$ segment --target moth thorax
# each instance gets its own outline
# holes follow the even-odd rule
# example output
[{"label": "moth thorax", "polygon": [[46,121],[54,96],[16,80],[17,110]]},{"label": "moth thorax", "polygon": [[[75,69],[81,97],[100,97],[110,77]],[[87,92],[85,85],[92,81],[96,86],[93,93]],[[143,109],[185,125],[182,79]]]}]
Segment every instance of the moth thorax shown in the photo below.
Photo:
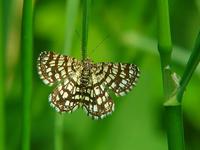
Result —
[{"label": "moth thorax", "polygon": [[88,68],[84,68],[82,71],[81,79],[80,79],[82,86],[87,86],[89,84],[90,76],[90,70]]}]

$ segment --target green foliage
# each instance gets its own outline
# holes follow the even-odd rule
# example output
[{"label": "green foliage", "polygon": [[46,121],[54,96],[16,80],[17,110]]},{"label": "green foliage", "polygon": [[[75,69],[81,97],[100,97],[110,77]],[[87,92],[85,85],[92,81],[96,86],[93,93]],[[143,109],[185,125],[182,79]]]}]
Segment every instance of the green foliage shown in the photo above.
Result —
[{"label": "green foliage", "polygon": [[31,133],[30,135],[31,125],[31,109],[32,89],[32,65],[33,67],[32,58],[33,60],[32,51],[32,4],[32,0],[24,0],[23,6],[22,19],[22,29],[21,40],[22,60],[22,96],[23,108],[23,112],[22,117],[23,115],[22,126],[22,150],[29,150],[30,148],[30,139]]},{"label": "green foliage", "polygon": [[[33,69],[33,90],[34,94],[31,104],[31,149],[45,149],[54,150],[55,133],[61,131],[62,145],[63,149],[84,150],[93,150],[112,149],[119,150],[124,149],[128,150],[132,149],[151,150],[167,150],[167,145],[164,127],[165,124],[164,119],[162,85],[159,56],[156,50],[157,42],[157,18],[156,1],[140,0],[131,1],[129,0],[120,1],[112,0],[95,0],[91,1],[91,8],[87,50],[87,56],[96,62],[108,61],[115,62],[127,62],[137,64],[140,68],[141,72],[141,76],[136,87],[126,96],[118,98],[114,96],[112,97],[115,102],[116,108],[112,115],[100,121],[93,121],[80,109],[71,114],[66,114],[62,115],[64,121],[61,126],[61,130],[54,125],[56,111],[49,106],[48,100],[48,96],[55,87],[48,87],[43,84],[39,78],[37,72],[36,64],[39,53],[44,50],[50,50],[62,53],[81,59],[81,37],[76,34],[81,34],[82,26],[82,4],[69,4],[75,1],[61,1],[46,0],[42,1],[35,1],[34,6],[34,15],[33,19],[34,25],[34,43],[33,64],[30,69]],[[18,1],[13,1],[10,14],[5,17],[9,19],[8,31],[8,39],[6,55],[6,67],[8,74],[5,81],[6,85],[6,104],[4,107],[6,115],[6,150],[20,149],[22,125],[21,122],[22,99],[20,97],[20,92],[24,92],[21,88],[20,60],[22,60],[19,44],[20,35],[21,5]],[[175,1],[169,3],[169,8],[173,46],[173,50],[171,62],[171,69],[182,75],[183,73],[198,31],[200,22],[199,5],[196,3],[188,1]],[[199,150],[200,128],[200,105],[199,96],[200,68],[197,68],[184,94],[183,108],[186,145],[187,150]],[[96,50],[92,51],[108,34],[110,36]]]},{"label": "green foliage", "polygon": [[5,106],[5,41],[6,43],[5,36],[5,26],[4,7],[4,1],[0,1],[0,33],[0,65],[0,149],[5,149],[5,110],[4,112]]},{"label": "green foliage", "polygon": [[[77,16],[79,0],[74,0],[72,1],[68,1],[66,7],[66,25],[65,40],[63,48],[63,54],[68,55],[72,52],[70,50],[72,46],[72,45],[74,29],[75,25],[76,18]],[[64,116],[59,114],[55,114],[55,124],[54,128],[55,128],[54,132],[55,140],[54,147],[55,145],[55,150],[62,150],[64,147],[64,138],[63,134],[64,130],[63,124],[64,126]]]},{"label": "green foliage", "polygon": [[171,36],[170,27],[168,7],[168,0],[158,0],[158,49],[160,56],[163,81],[164,96],[165,102],[165,109],[166,113],[165,117],[166,123],[166,127],[168,142],[168,149],[171,150],[184,150],[185,146],[183,134],[183,128],[182,111],[181,104],[177,102],[176,98],[173,98],[176,96],[177,90],[179,86],[179,81],[177,81],[176,74],[172,72],[171,67],[171,59],[172,47]]},{"label": "green foliage", "polygon": [[182,100],[182,98],[186,88],[192,76],[198,65],[200,61],[200,31],[197,37],[195,45],[191,54],[188,62],[183,75],[180,82],[180,86],[177,97],[177,99],[180,103]]},{"label": "green foliage", "polygon": [[185,149],[185,145],[183,129],[182,108],[182,100],[183,94],[190,79],[200,60],[200,44],[199,46],[200,41],[200,37],[197,38],[197,41],[193,51],[187,65],[184,73],[183,76],[180,81],[177,77],[176,73],[173,73],[170,67],[171,63],[172,44],[171,40],[170,23],[169,24],[168,0],[158,0],[158,50],[160,54],[162,74],[163,76],[163,87],[164,91],[165,99],[166,119],[166,128],[168,140],[168,149],[171,150],[183,150]]},{"label": "green foliage", "polygon": [[82,50],[81,48],[82,52],[82,57],[84,60],[87,56],[87,52],[88,36],[89,21],[90,9],[90,5],[91,1],[90,3],[91,0],[84,0],[83,2],[83,6],[82,11],[83,9],[82,18]]}]

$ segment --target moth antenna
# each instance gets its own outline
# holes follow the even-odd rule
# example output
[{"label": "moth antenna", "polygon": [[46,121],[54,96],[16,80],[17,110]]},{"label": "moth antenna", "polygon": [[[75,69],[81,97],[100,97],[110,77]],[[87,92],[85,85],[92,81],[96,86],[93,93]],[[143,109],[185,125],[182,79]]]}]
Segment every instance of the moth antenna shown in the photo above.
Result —
[{"label": "moth antenna", "polygon": [[91,51],[91,56],[95,50],[109,37],[109,35],[106,35],[103,40],[99,42],[95,48]]}]

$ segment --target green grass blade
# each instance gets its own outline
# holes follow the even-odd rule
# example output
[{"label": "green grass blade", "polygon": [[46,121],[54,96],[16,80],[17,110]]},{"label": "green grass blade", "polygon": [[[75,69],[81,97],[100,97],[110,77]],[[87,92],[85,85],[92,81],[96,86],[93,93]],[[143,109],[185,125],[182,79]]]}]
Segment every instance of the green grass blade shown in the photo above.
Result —
[{"label": "green grass blade", "polygon": [[82,10],[83,8],[82,17],[83,15],[82,22],[82,59],[85,59],[87,56],[87,51],[88,35],[88,28],[89,22],[90,6],[91,0],[83,0],[83,6]]},{"label": "green grass blade", "polygon": [[55,128],[54,132],[55,138],[54,136],[55,140],[54,142],[55,148],[55,150],[61,150],[65,149],[62,147],[64,147],[63,142],[63,132],[64,118],[62,117],[65,117],[60,114],[56,113],[55,116]]},{"label": "green grass blade", "polygon": [[3,150],[5,149],[5,115],[4,109],[5,101],[5,41],[6,43],[5,36],[5,26],[4,5],[4,1],[2,0],[0,2],[0,34],[0,149]]},{"label": "green grass blade", "polygon": [[80,0],[72,0],[74,1],[68,0],[67,3],[66,10],[67,8],[66,17],[66,22],[65,43],[64,54],[69,54],[71,50],[72,46],[73,34],[75,32],[74,29],[75,31],[75,26],[78,10]]},{"label": "green grass blade", "polygon": [[[77,15],[78,11],[79,3],[80,0],[74,0],[72,1],[68,0],[66,6],[66,23],[65,40],[63,54],[68,55],[71,53],[71,50],[73,38],[74,29]],[[55,128],[54,132],[55,138],[54,144],[55,146],[55,150],[63,150],[64,148],[63,138],[64,128],[64,116],[63,116],[60,114],[55,114]]]},{"label": "green grass blade", "polygon": [[32,61],[32,0],[24,0],[23,6],[22,23],[22,31],[21,40],[22,60],[22,91],[23,111],[23,124],[22,130],[23,128],[22,139],[22,149],[25,150],[29,150],[30,148],[30,124],[31,126],[30,111],[31,98],[32,90],[32,66],[33,68]]},{"label": "green grass blade", "polygon": [[189,82],[194,72],[200,61],[200,32],[197,37],[196,42],[191,55],[188,62],[185,70],[180,82],[180,87],[177,97],[178,101],[180,102],[182,101],[182,97],[187,85],[188,85]]}]

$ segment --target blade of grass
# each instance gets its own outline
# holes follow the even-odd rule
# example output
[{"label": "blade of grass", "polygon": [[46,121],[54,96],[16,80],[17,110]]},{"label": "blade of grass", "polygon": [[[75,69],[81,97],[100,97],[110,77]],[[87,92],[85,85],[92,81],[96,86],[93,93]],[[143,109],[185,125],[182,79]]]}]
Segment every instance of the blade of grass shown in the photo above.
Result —
[{"label": "blade of grass", "polygon": [[32,89],[32,66],[33,68],[32,61],[32,12],[32,0],[24,0],[23,6],[22,19],[22,31],[21,40],[22,60],[22,91],[23,111],[23,119],[22,126],[23,124],[22,131],[22,150],[29,150],[30,148],[30,124],[31,126],[30,120],[31,122],[30,115],[30,108]]},{"label": "blade of grass", "polygon": [[[129,31],[129,33],[125,33],[120,40],[123,41],[123,45],[126,47],[131,48],[129,49],[134,48],[139,49],[139,50],[157,57],[158,56],[159,56],[157,52],[155,50],[157,47],[157,40],[153,38],[146,37],[142,35],[138,34],[137,33],[133,31]],[[181,66],[182,67],[184,67],[186,63],[190,56],[190,52],[182,47],[181,47],[177,45],[173,45],[173,50],[171,63],[175,63]],[[200,67],[199,65],[196,71],[197,74],[200,75]]]},{"label": "blade of grass", "polygon": [[0,2],[0,35],[0,68],[0,149],[3,150],[5,149],[5,114],[4,110],[5,104],[5,41],[6,43],[5,36],[5,20],[4,7],[4,1],[2,0]]},{"label": "blade of grass", "polygon": [[66,14],[66,23],[65,38],[65,45],[64,52],[65,54],[70,53],[72,45],[73,34],[74,32],[76,19],[78,11],[79,4],[80,0],[72,0],[74,1],[68,0],[67,2],[66,11],[67,9]]},{"label": "blade of grass", "polygon": [[63,127],[64,119],[62,115],[63,114],[57,114],[56,112],[55,117],[55,128],[54,132],[55,138],[54,136],[55,140],[54,142],[55,148],[55,150],[62,150],[64,149],[63,146],[64,148],[63,143]]},{"label": "blade of grass", "polygon": [[88,35],[88,28],[89,22],[90,6],[91,0],[83,0],[83,5],[82,20],[82,50],[81,48],[82,52],[82,59],[86,59],[87,55],[87,51]]},{"label": "blade of grass", "polygon": [[168,4],[168,0],[158,0],[158,49],[160,56],[163,82],[164,96],[165,101],[166,119],[166,127],[168,142],[168,149],[171,150],[183,150],[185,149],[184,138],[183,127],[182,114],[182,110],[181,103],[178,102],[174,96],[176,93],[178,86],[177,82],[174,75],[172,75],[172,72],[170,66],[171,61],[172,45],[171,39],[170,24],[169,19]]},{"label": "blade of grass", "polygon": [[[182,102],[183,95],[186,88],[192,76],[200,61],[200,33],[199,33],[196,39],[196,42],[194,47],[187,64],[182,77],[180,81],[180,85],[176,95],[176,101],[180,103]],[[182,118],[179,116],[182,116],[182,112],[181,107],[177,106],[174,106],[174,110],[173,108],[168,109],[168,117],[172,118],[174,123],[174,130],[179,130],[178,133],[182,133],[183,135],[183,131]],[[181,149],[180,150],[184,149],[184,143],[179,143],[182,144],[182,147],[176,147],[177,143],[178,142],[172,139],[171,138],[170,145],[170,149],[174,149],[174,146],[177,150]],[[173,130],[169,130],[170,134],[176,137],[177,132],[173,132]],[[168,129],[170,129],[172,128],[170,123],[171,122],[167,123]],[[182,142],[184,142],[183,136],[182,138]]]},{"label": "blade of grass", "polygon": [[[71,48],[75,24],[78,10],[79,2],[81,0],[72,0],[74,1],[68,0],[66,4],[66,25],[65,36],[65,40],[63,54],[67,54],[66,55],[71,53]],[[54,132],[55,138],[54,144],[55,146],[55,150],[61,150],[65,149],[64,147],[63,140],[64,126],[63,128],[64,122],[64,116],[61,115],[56,113],[55,116],[55,128]]]},{"label": "blade of grass", "polygon": [[[181,105],[170,107],[172,103],[167,103],[166,107],[167,109],[167,118],[169,118],[170,122],[166,122],[168,131],[168,135],[170,135],[168,139],[169,147],[170,150],[184,150],[184,140],[183,135],[180,135],[178,134],[183,134],[182,115]],[[175,100],[174,99],[179,103],[177,104],[181,104],[184,92],[192,76],[200,61],[200,32],[196,40],[196,42],[191,55],[190,57],[183,75],[180,81],[180,85],[175,96],[171,99]],[[177,137],[177,135],[181,136],[179,137]]]},{"label": "blade of grass", "polygon": [[177,99],[180,103],[182,100],[182,98],[187,85],[188,85],[189,82],[192,76],[200,61],[200,31],[196,39],[196,42],[191,55],[188,62],[185,70],[180,82],[180,86],[177,97]]}]

